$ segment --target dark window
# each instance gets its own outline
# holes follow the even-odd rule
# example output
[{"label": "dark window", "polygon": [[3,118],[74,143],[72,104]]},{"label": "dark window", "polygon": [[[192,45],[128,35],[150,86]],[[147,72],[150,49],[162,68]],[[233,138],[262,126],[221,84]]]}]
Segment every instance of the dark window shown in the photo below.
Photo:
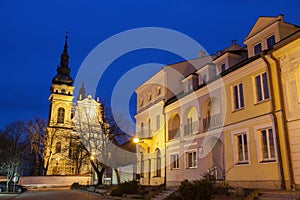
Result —
[{"label": "dark window", "polygon": [[222,72],[226,70],[226,67],[225,63],[221,65],[221,72]]},{"label": "dark window", "polygon": [[255,45],[254,48],[254,54],[256,55],[262,51],[262,47],[260,42],[259,44]]},{"label": "dark window", "polygon": [[234,106],[235,111],[236,110],[239,109],[244,108],[244,104],[243,89],[242,83],[238,83],[240,84],[234,86],[233,89]]},{"label": "dark window", "polygon": [[159,149],[157,149],[156,152],[156,166],[155,175],[156,177],[160,177],[161,175],[161,154]]},{"label": "dark window", "polygon": [[267,39],[267,47],[268,49],[272,47],[275,43],[275,36],[273,35],[268,38]]},{"label": "dark window", "polygon": [[65,112],[64,108],[59,108],[58,111],[57,119],[57,123],[64,123],[64,118]]},{"label": "dark window", "polygon": [[263,101],[264,100],[269,99],[269,95],[268,82],[267,74],[266,72],[264,73],[259,75],[255,77],[256,88],[257,102]]},{"label": "dark window", "polygon": [[61,151],[61,143],[59,142],[56,143],[56,146],[55,150],[56,148],[56,153],[60,153]]}]

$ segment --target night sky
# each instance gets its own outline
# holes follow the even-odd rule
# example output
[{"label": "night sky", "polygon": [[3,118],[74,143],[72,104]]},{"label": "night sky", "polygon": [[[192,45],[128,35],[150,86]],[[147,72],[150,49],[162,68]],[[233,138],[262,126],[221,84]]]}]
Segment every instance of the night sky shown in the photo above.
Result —
[{"label": "night sky", "polygon": [[[71,75],[75,79],[79,68],[86,57],[99,43],[116,34],[130,29],[142,27],[160,27],[173,29],[189,36],[198,42],[211,54],[230,45],[234,38],[240,45],[259,16],[276,16],[283,13],[286,21],[300,26],[299,0],[276,1],[272,0],[254,0],[250,1],[236,0],[202,1],[196,0],[184,1],[174,0],[170,1],[158,0],[113,0],[109,1],[93,0],[86,1],[80,0],[56,0],[48,1],[38,0],[34,1],[28,0],[0,0],[0,60],[1,64],[0,95],[0,128],[7,123],[19,120],[27,120],[37,116],[47,119],[49,104],[48,98],[50,93],[49,89],[63,50],[65,31],[69,31],[69,48]],[[171,64],[182,60],[182,58],[164,51],[150,49],[134,51],[122,56],[113,62],[105,72],[100,81],[105,86],[97,90],[97,95],[103,101],[109,103],[114,86],[120,78],[135,66],[151,63]],[[123,106],[124,111],[130,109],[133,114],[135,105],[133,97],[130,104]]]}]

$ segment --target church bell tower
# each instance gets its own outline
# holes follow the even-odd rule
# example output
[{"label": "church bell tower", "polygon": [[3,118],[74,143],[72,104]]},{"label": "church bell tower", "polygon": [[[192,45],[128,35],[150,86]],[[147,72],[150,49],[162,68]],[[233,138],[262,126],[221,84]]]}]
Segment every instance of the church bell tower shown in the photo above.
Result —
[{"label": "church bell tower", "polygon": [[52,80],[52,84],[50,88],[50,96],[49,98],[50,104],[48,122],[46,133],[46,146],[45,171],[45,175],[69,175],[73,174],[74,169],[70,158],[71,137],[73,133],[73,128],[71,119],[72,117],[72,101],[74,97],[73,94],[74,87],[73,86],[73,80],[70,75],[69,61],[68,48],[68,35],[66,35],[63,53],[61,54],[60,63],[56,70],[57,72]]}]

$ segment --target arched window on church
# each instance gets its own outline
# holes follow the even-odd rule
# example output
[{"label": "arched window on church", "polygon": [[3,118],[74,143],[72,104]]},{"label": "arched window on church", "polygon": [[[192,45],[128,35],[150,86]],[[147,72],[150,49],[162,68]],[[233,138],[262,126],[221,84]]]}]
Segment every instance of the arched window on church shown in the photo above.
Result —
[{"label": "arched window on church", "polygon": [[57,119],[57,123],[64,123],[64,121],[65,109],[63,108],[59,108],[58,111]]},{"label": "arched window on church", "polygon": [[56,153],[60,153],[61,151],[61,144],[62,143],[58,142],[56,144],[55,151],[56,149]]}]

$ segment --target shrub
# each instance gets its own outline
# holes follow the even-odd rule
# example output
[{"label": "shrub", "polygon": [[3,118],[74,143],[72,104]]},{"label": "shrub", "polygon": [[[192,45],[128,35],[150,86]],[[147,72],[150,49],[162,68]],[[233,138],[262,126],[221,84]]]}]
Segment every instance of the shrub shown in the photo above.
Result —
[{"label": "shrub", "polygon": [[79,183],[78,182],[74,182],[71,186],[71,189],[78,189],[79,185]]},{"label": "shrub", "polygon": [[117,185],[116,187],[113,187],[110,191],[110,195],[113,196],[117,196],[122,197],[123,193],[124,193],[121,189],[121,187],[120,189]]},{"label": "shrub", "polygon": [[140,186],[138,181],[134,180],[132,181],[126,181],[118,185],[122,190],[124,193],[129,194],[138,194],[138,193]]},{"label": "shrub", "polygon": [[190,182],[186,180],[182,182],[180,187],[179,189],[181,197],[185,200],[207,200],[212,199],[214,193],[214,189],[213,185],[210,181],[206,179],[201,179],[203,180],[199,180],[191,182]]}]

